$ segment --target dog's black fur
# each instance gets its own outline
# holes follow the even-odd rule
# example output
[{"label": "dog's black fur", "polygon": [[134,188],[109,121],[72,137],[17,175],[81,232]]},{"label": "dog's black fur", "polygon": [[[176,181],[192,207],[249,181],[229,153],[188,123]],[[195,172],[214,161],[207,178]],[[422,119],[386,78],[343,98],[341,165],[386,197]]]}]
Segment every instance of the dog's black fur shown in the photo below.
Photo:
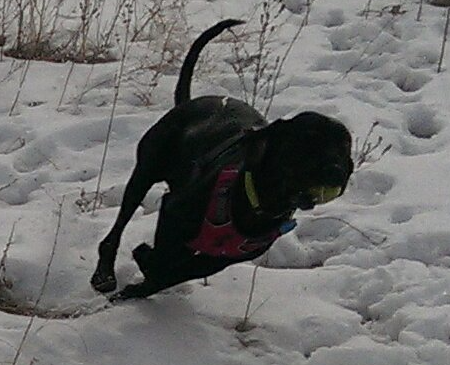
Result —
[{"label": "dog's black fur", "polygon": [[[209,276],[236,262],[253,259],[269,248],[237,259],[195,253],[185,245],[197,236],[203,221],[211,191],[218,175],[225,165],[236,164],[240,167],[239,176],[232,189],[232,221],[239,233],[247,237],[260,237],[276,228],[298,207],[304,210],[314,208],[315,198],[309,193],[311,188],[318,186],[340,186],[343,192],[354,166],[350,157],[351,137],[347,129],[337,121],[316,112],[304,112],[288,120],[278,120],[270,124],[254,109],[245,103],[232,98],[217,96],[205,96],[190,100],[190,87],[193,69],[202,48],[225,29],[243,23],[235,20],[226,20],[207,30],[195,41],[184,62],[175,94],[175,106],[144,135],[137,148],[137,164],[127,185],[118,217],[112,229],[100,244],[98,265],[91,281],[94,288],[104,293],[116,289],[114,265],[117,252],[123,230],[144,197],[154,183],[166,180],[171,192],[164,196],[156,232],[154,249],[143,244],[133,251],[133,255],[145,277],[142,283],[128,286],[112,298],[113,300],[147,296],[166,288],[191,279]],[[244,171],[251,171],[261,207],[257,212],[251,205],[244,189]]]}]

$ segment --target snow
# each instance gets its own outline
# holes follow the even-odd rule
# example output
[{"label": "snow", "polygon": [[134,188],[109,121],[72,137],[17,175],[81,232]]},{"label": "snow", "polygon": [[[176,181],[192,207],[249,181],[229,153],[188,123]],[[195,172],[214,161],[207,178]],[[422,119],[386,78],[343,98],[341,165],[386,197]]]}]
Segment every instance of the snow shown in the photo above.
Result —
[{"label": "snow", "polygon": [[[277,241],[266,257],[260,258],[249,321],[244,331],[237,330],[244,316],[255,262],[235,265],[208,279],[209,286],[198,280],[180,285],[145,300],[135,300],[113,306],[90,288],[89,281],[97,260],[97,245],[114,222],[126,182],[135,162],[135,151],[139,137],[171,107],[176,74],[162,75],[151,106],[141,107],[129,83],[123,84],[113,125],[102,188],[102,205],[93,216],[91,210],[111,109],[116,62],[98,66],[76,65],[61,111],[56,110],[69,65],[32,62],[14,116],[8,116],[19,82],[20,71],[0,82],[0,249],[13,237],[6,260],[6,279],[12,288],[0,287],[1,299],[7,299],[27,311],[38,300],[56,236],[57,242],[48,280],[17,364],[122,364],[331,365],[449,365],[450,351],[450,201],[449,187],[450,165],[449,93],[450,75],[444,59],[443,73],[437,73],[446,10],[424,3],[421,22],[416,21],[418,1],[403,0],[404,14],[370,13],[367,19],[360,14],[367,2],[322,0],[313,3],[308,23],[286,61],[269,117],[274,119],[313,109],[341,120],[361,143],[374,122],[378,122],[371,141],[383,136],[382,149],[392,143],[392,149],[378,161],[376,152],[355,172],[344,196],[309,212],[297,212],[298,227]],[[116,267],[120,287],[141,278],[130,251],[142,242],[152,243],[160,199],[166,187],[160,183],[149,193],[125,231]],[[215,93],[239,97],[241,84],[228,63],[231,50],[223,42],[210,44],[209,73],[200,73],[193,85],[193,96]],[[248,0],[189,1],[185,13],[192,28],[189,39],[217,21],[231,16],[246,19],[258,1]],[[31,317],[0,311],[0,364],[11,364]],[[284,0],[289,10],[282,13],[284,27],[270,47],[279,55],[292,37],[306,12],[306,0]],[[13,61],[7,57],[0,64],[0,81],[7,75]],[[393,4],[382,0],[371,3],[374,10]],[[90,72],[89,92],[80,98]]]}]

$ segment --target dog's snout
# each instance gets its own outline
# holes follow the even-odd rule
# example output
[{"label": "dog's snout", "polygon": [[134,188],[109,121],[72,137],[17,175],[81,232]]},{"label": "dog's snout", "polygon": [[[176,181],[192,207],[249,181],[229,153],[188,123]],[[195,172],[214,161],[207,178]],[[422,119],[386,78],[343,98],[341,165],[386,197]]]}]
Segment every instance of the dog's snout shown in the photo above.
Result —
[{"label": "dog's snout", "polygon": [[346,177],[345,171],[344,170],[340,165],[336,164],[330,164],[332,165],[327,165],[322,171],[324,178],[327,183],[327,185],[334,186],[341,186],[345,183]]}]

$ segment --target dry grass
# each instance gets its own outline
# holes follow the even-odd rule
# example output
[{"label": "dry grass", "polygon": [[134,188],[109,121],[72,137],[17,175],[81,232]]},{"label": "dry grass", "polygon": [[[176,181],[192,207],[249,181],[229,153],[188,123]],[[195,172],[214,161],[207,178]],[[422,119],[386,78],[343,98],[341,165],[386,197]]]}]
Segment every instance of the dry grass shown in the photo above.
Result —
[{"label": "dry grass", "polygon": [[[135,0],[81,0],[76,2],[69,0],[0,0],[0,40],[1,56],[5,55],[16,59],[39,60],[52,62],[101,63],[114,61],[121,57],[117,55],[118,39],[125,34],[127,26],[123,21],[124,13],[133,13],[130,22],[130,42],[138,42],[149,39],[159,25],[165,24],[167,13],[181,8],[186,0],[151,0],[147,1]],[[115,1],[113,12],[105,5]]]},{"label": "dry grass", "polygon": [[249,24],[256,23],[253,31],[244,30],[240,33],[231,32],[234,36],[233,52],[234,58],[231,64],[240,82],[243,99],[252,106],[259,106],[263,108],[263,115],[267,117],[276,93],[276,87],[282,72],[285,63],[295,43],[299,38],[304,27],[308,25],[309,17],[314,1],[310,0],[307,4],[305,13],[295,33],[285,47],[281,54],[274,54],[272,44],[276,42],[278,33],[283,29],[285,22],[281,16],[285,8],[281,2],[275,1],[264,1],[256,7],[254,13],[250,18]]},{"label": "dry grass", "polygon": [[392,147],[392,144],[384,144],[383,136],[375,136],[374,132],[376,128],[379,124],[379,122],[374,122],[369,129],[369,130],[361,143],[361,138],[355,138],[355,147],[353,159],[355,163],[355,168],[356,170],[361,168],[363,164],[370,162],[374,162],[378,161],[385,155],[389,152]]}]

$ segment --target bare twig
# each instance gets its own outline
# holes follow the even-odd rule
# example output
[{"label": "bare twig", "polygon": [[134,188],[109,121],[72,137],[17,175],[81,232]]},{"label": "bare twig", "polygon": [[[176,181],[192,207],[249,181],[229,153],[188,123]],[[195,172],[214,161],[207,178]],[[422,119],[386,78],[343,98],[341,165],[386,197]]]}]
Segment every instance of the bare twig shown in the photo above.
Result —
[{"label": "bare twig", "polygon": [[58,105],[56,110],[59,111],[59,110],[61,106],[65,95],[69,80],[73,72],[75,64],[74,62],[71,62],[68,73],[67,74],[61,95],[59,100]]},{"label": "bare twig", "polygon": [[371,10],[371,6],[372,0],[368,0],[368,4],[367,2],[366,7],[364,11],[362,12],[365,14],[365,18],[367,21],[370,12]]},{"label": "bare twig", "polygon": [[17,221],[15,221],[12,226],[9,237],[4,250],[3,251],[2,257],[0,261],[0,280],[4,287],[11,290],[12,284],[7,278],[6,275],[6,262],[8,253],[11,246],[13,242]]},{"label": "bare twig", "polygon": [[358,169],[371,158],[373,162],[379,161],[385,154],[389,152],[392,147],[392,144],[388,144],[387,146],[382,149],[378,157],[374,158],[373,159],[373,155],[376,150],[379,150],[383,142],[383,137],[379,135],[374,143],[371,138],[373,134],[375,129],[379,124],[379,122],[374,122],[369,129],[360,148],[359,143],[359,138],[356,138],[355,143],[355,151],[354,156],[355,164],[355,168]]},{"label": "bare twig", "polygon": [[10,65],[10,67],[8,71],[4,77],[0,80],[0,84],[1,83],[9,81],[16,72],[25,66],[24,63],[25,62],[18,62],[17,60],[13,59]]},{"label": "bare twig", "polygon": [[248,329],[247,324],[248,324],[249,314],[252,301],[256,283],[256,279],[257,271],[260,265],[258,264],[259,265],[255,265],[254,270],[253,268],[251,283],[248,300],[247,302],[246,309],[243,320],[236,326],[236,330],[240,332],[244,332]]},{"label": "bare twig", "polygon": [[81,0],[79,5],[81,12],[80,18],[81,20],[80,36],[81,35],[79,52],[79,56],[82,61],[86,60],[87,45],[89,32],[92,25],[93,20],[99,10],[98,5],[98,0]]},{"label": "bare twig", "polygon": [[250,318],[261,308],[272,298],[272,295],[268,297],[261,302],[248,316],[248,318]]},{"label": "bare twig", "polygon": [[113,103],[111,111],[103,153],[100,168],[97,184],[95,197],[92,214],[94,215],[97,207],[98,199],[99,199],[101,182],[104,170],[109,143],[115,112],[116,107],[119,94],[120,87],[124,70],[124,66],[129,49],[129,39],[131,16],[132,12],[131,7],[131,3],[124,6],[127,9],[124,21],[126,28],[125,37],[122,52],[121,60],[119,68],[116,74],[114,90],[114,94]]},{"label": "bare twig", "polygon": [[[395,11],[394,13],[390,12],[392,16],[390,20],[386,22],[379,32],[372,39],[368,41],[366,45],[363,49],[361,53],[357,62],[356,62],[350,67],[346,70],[344,72],[341,77],[344,79],[352,72],[365,60],[372,55],[366,55],[366,54],[368,50],[371,46],[381,35],[384,31],[386,29],[391,26],[396,19],[395,15]],[[406,0],[403,0],[401,4],[396,5],[396,9],[400,9],[405,3]]]},{"label": "bare twig", "polygon": [[387,236],[385,236],[379,241],[375,240],[366,233],[349,222],[341,218],[335,217],[316,217],[318,218],[314,218],[310,219],[313,221],[324,220],[335,220],[345,224],[346,225],[357,232],[363,237],[367,240],[374,245],[380,245],[387,241]]},{"label": "bare twig", "polygon": [[[152,91],[157,87],[160,77],[161,77],[165,67],[165,65],[172,63],[172,61],[167,59],[168,47],[169,42],[172,40],[174,31],[176,26],[175,21],[169,25],[167,30],[165,33],[165,38],[161,50],[159,57],[159,61],[157,63],[147,67],[151,69],[151,76],[149,82],[142,83],[135,79],[135,86],[137,90],[134,94],[146,105],[151,105]],[[142,90],[137,86],[141,84],[146,89]],[[143,69],[145,67],[142,65]],[[150,70],[146,70],[147,72]]]},{"label": "bare twig", "polygon": [[446,22],[444,31],[443,40],[442,44],[440,57],[439,61],[438,68],[437,72],[440,73],[442,68],[443,58],[444,60],[446,42],[447,42],[448,31],[450,20],[450,6],[447,10],[446,15]]},{"label": "bare twig", "polygon": [[139,37],[144,30],[154,19],[161,12],[162,8],[162,1],[155,1],[151,3],[152,7],[151,8],[147,8],[147,12],[145,14],[143,23],[139,26],[138,27],[137,21],[135,21],[135,25],[136,29],[134,29],[132,39],[131,37],[131,42],[135,42]]},{"label": "bare twig", "polygon": [[[95,67],[95,64],[92,64],[89,71],[88,75],[86,78],[85,83],[82,90],[86,90],[90,81],[92,75]],[[83,98],[86,93],[82,91],[78,96],[75,103],[75,110],[78,110],[80,105]]]},{"label": "bare twig", "polygon": [[4,190],[8,188],[14,184],[14,183],[18,181],[18,178],[15,178],[15,179],[7,184],[0,187],[0,191]]},{"label": "bare twig", "polygon": [[[270,50],[270,43],[274,41],[274,36],[284,25],[279,21],[279,17],[285,7],[278,2],[274,2],[264,1],[255,11],[262,9],[259,18],[259,27],[256,33],[257,37],[256,42],[256,51],[251,53],[246,48],[246,44],[252,41],[248,39],[253,35],[250,31],[239,35],[230,30],[234,36],[233,41],[233,47],[234,59],[231,65],[239,80],[241,87],[244,100],[254,107],[258,99],[263,99],[265,105],[263,115],[267,116],[270,110],[275,96],[277,84],[285,63],[295,43],[298,39],[303,29],[308,23],[310,14],[314,1],[308,0],[307,5],[306,12],[296,32],[290,40],[284,52],[281,56],[273,56]],[[246,78],[247,71],[250,67],[252,78],[250,84]]]},{"label": "bare twig", "polygon": [[416,21],[420,21],[421,19],[423,4],[423,0],[420,0],[418,11],[416,19]]},{"label": "bare twig", "polygon": [[308,5],[306,13],[297,31],[292,38],[279,63],[273,80],[270,92],[268,105],[267,103],[264,113],[264,116],[267,116],[269,112],[273,102],[276,90],[276,86],[285,62],[287,59],[295,43],[300,36],[303,29],[308,23],[308,21],[311,9],[312,2],[308,1]]},{"label": "bare twig", "polygon": [[54,240],[50,256],[44,276],[44,280],[34,306],[33,314],[28,323],[26,327],[12,362],[12,365],[17,365],[23,347],[34,322],[36,317],[34,313],[36,309],[39,305],[42,299],[47,285],[50,272],[50,268],[53,261],[56,249],[58,242],[59,234],[61,226],[63,205],[64,204],[65,196],[62,196],[61,200],[58,204],[59,208],[57,216],[57,223]]},{"label": "bare twig", "polygon": [[103,36],[102,35],[103,40],[100,46],[102,48],[106,48],[110,46],[112,35],[113,35],[115,30],[116,30],[116,26],[122,11],[125,5],[128,0],[118,0],[114,13],[113,19],[111,21],[108,31],[105,32]]},{"label": "bare twig", "polygon": [[15,108],[18,101],[28,72],[30,67],[31,61],[32,60],[26,60],[25,63],[25,67],[21,75],[21,77],[19,83],[19,87],[16,94],[15,98],[9,112],[8,116],[12,116]]},{"label": "bare twig", "polygon": [[[241,85],[244,100],[252,106],[256,105],[257,100],[263,97],[262,93],[265,89],[265,95],[270,87],[270,83],[274,72],[279,64],[279,57],[272,58],[269,45],[274,39],[274,35],[281,25],[276,22],[279,16],[284,8],[283,5],[277,2],[264,1],[256,7],[251,17],[258,17],[258,29],[254,32],[245,32],[239,35],[230,30],[234,36],[233,43],[234,60],[231,65],[238,78]],[[249,52],[246,46],[250,42],[256,44],[256,50]],[[250,74],[245,70],[250,68],[251,82],[248,86],[244,74]],[[253,42],[250,37],[255,34],[257,39]]]}]

